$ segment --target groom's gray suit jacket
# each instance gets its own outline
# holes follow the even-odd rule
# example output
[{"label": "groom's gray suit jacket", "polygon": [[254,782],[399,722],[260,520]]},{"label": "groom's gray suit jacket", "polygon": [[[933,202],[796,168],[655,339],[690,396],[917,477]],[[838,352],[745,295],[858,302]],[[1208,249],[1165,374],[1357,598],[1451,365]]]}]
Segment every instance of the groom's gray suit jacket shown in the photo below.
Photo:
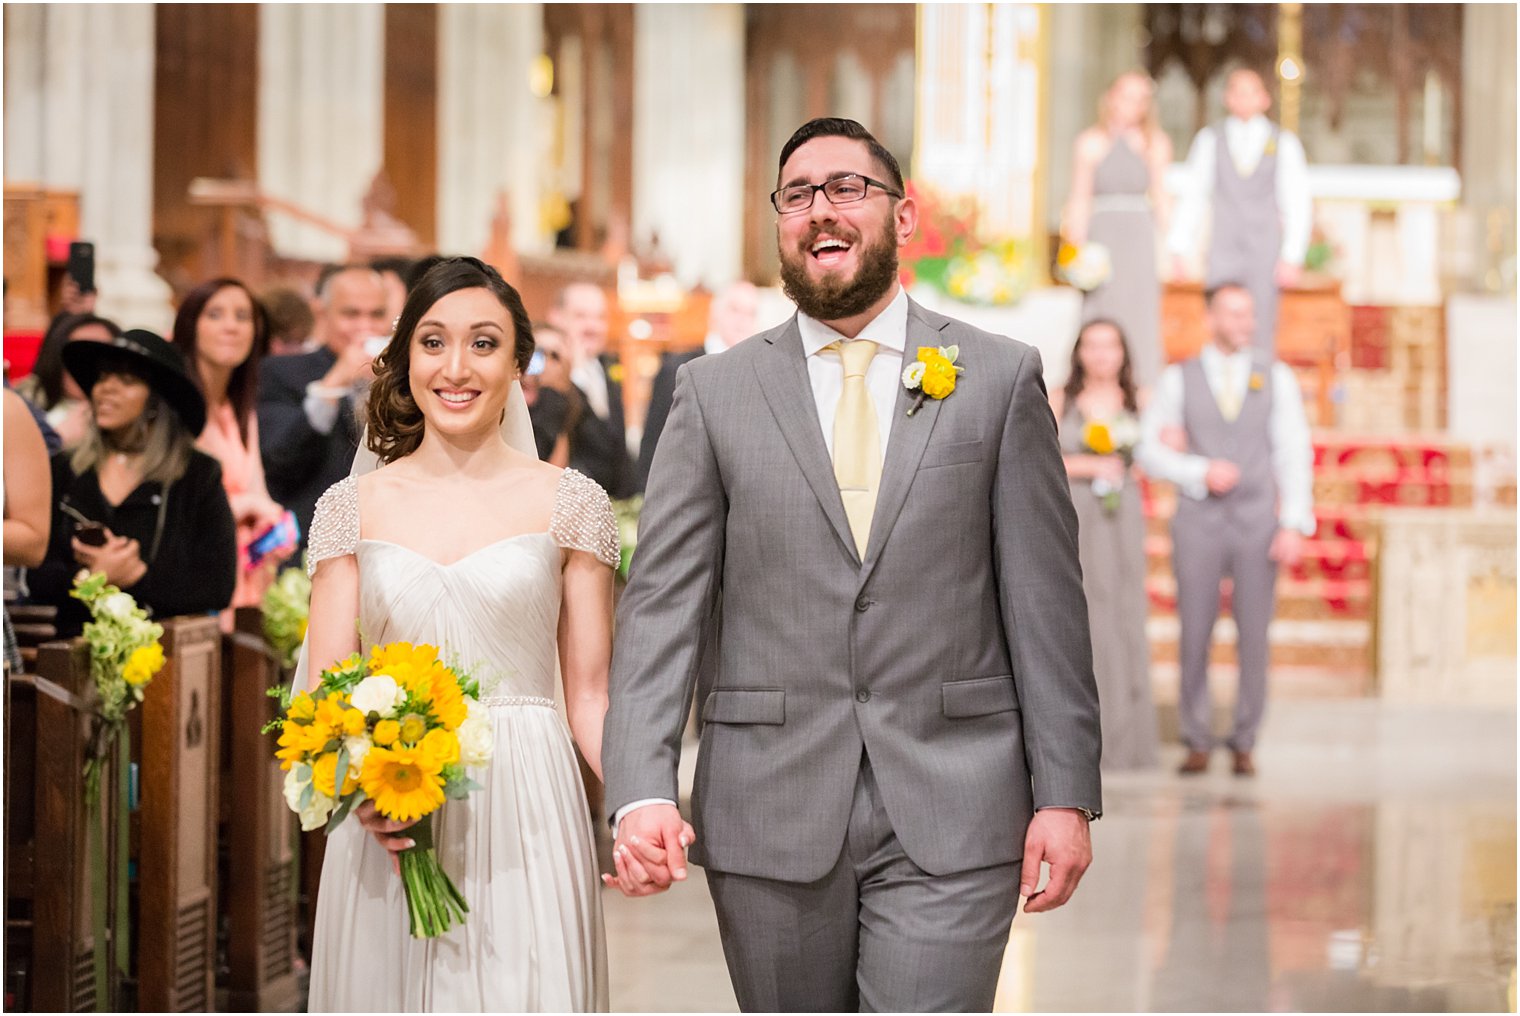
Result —
[{"label": "groom's gray suit jacket", "polygon": [[677,761],[689,703],[696,688],[703,722],[693,797],[694,861],[719,871],[797,882],[821,879],[839,861],[864,747],[898,841],[914,863],[936,876],[1017,861],[1033,809],[1055,805],[1100,810],[1098,705],[1077,547],[1077,524],[1036,349],[910,304],[905,364],[921,346],[959,345],[963,372],[953,393],[907,417],[912,397],[899,392],[865,560],[857,555],[823,438],[795,318],[720,355],[684,365],[649,480],[631,578],[619,604],[603,755],[609,812],[644,797],[677,799]]}]

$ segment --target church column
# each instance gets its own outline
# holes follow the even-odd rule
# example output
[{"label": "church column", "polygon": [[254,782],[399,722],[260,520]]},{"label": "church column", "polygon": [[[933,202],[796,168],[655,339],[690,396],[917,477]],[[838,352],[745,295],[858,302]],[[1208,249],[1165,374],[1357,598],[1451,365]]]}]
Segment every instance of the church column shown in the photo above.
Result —
[{"label": "church column", "polygon": [[[259,4],[258,178],[262,191],[297,204],[344,227],[355,228],[362,222],[362,201],[382,163],[383,130],[384,6],[372,4]],[[347,242],[331,233],[272,211],[268,218],[274,247],[281,255],[339,262],[348,256]]]},{"label": "church column", "polygon": [[[716,288],[740,278],[745,204],[767,200],[764,194],[745,194],[745,18],[743,5],[639,5],[635,8],[634,181],[633,233],[636,248],[645,245],[655,231],[682,284]],[[700,55],[699,59],[673,58],[673,54]]]},{"label": "church column", "polygon": [[[1462,144],[1461,161],[1463,202],[1474,214],[1479,253],[1479,278],[1486,290],[1514,292],[1516,244],[1514,212],[1516,200],[1516,11],[1513,5],[1468,4],[1463,8],[1462,97]],[[1508,272],[1501,267],[1507,260]]]},{"label": "church column", "polygon": [[159,257],[152,246],[152,159],[155,39],[153,7],[147,4],[88,4],[6,9],[5,175],[8,180],[34,181],[46,187],[80,192],[80,238],[95,243],[98,311],[127,327],[142,326],[166,331],[173,322],[169,285],[154,272]]},{"label": "church column", "polygon": [[438,118],[438,246],[447,253],[479,255],[488,243],[499,192],[509,195],[513,247],[519,252],[547,252],[551,238],[540,226],[540,200],[550,173],[549,147],[552,129],[546,101],[533,95],[532,68],[544,45],[542,4],[446,4],[439,7]]}]

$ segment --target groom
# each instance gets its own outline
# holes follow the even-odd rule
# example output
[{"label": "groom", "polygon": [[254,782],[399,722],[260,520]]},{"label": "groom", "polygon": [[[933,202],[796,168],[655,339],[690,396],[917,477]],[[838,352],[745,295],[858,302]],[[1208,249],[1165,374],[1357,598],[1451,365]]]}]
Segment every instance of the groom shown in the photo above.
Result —
[{"label": "groom", "polygon": [[[893,156],[856,121],[823,117],[801,126],[782,149],[775,205],[783,284],[799,315],[719,356],[683,366],[649,481],[635,565],[619,609],[604,746],[608,805],[617,819],[617,883],[630,896],[655,892],[686,876],[685,847],[706,872],[738,1001],[745,1010],[990,1010],[1017,897],[1034,913],[1066,902],[1091,859],[1088,822],[1100,809],[1098,707],[1077,549],[1077,526],[1036,350],[920,308],[899,288],[897,251],[913,234],[918,214]],[[693,795],[694,831],[676,812],[678,752],[694,688],[703,722]],[[903,369],[937,347],[958,347],[959,374],[946,395],[944,369],[925,379],[926,398],[905,388]],[[1050,882],[1037,892],[1042,860],[1050,865]]]}]

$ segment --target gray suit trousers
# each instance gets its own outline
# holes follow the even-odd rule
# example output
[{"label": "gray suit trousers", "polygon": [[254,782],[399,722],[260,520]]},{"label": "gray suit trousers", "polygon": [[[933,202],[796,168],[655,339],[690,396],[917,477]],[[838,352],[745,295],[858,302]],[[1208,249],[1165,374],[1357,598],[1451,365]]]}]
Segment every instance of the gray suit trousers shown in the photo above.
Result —
[{"label": "gray suit trousers", "polygon": [[843,850],[835,867],[816,883],[793,883],[709,870],[707,878],[716,909],[725,955],[739,1004],[744,1011],[905,1012],[990,1011],[1018,897],[1019,864],[1007,864],[933,877],[909,861],[892,829],[867,758],[862,756]]}]

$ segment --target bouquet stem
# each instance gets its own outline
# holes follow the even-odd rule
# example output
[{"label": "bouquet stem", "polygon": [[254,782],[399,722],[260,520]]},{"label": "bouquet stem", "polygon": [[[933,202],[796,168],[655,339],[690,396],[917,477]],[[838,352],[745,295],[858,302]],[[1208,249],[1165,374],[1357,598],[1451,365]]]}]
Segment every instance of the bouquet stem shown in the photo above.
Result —
[{"label": "bouquet stem", "polygon": [[405,831],[416,844],[398,856],[408,906],[410,933],[415,938],[431,938],[444,934],[457,922],[463,922],[469,909],[462,894],[443,870],[436,856],[433,832],[433,817],[429,814]]}]

